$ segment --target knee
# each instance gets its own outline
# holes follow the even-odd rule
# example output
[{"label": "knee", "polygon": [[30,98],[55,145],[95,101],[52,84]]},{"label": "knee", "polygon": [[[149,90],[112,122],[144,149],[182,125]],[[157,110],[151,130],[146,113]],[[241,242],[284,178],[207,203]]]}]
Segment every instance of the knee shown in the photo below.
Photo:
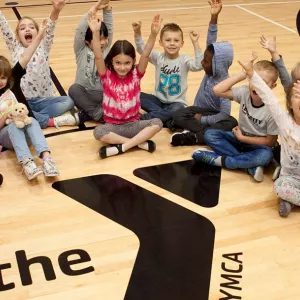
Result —
[{"label": "knee", "polygon": [[101,142],[101,140],[105,135],[109,134],[109,131],[105,125],[100,125],[95,128],[93,133],[96,140],[100,140]]},{"label": "knee", "polygon": [[184,110],[186,109],[182,107],[174,111],[172,111],[172,116],[175,123],[176,123],[181,120],[183,115],[184,115]]},{"label": "knee", "polygon": [[71,85],[68,91],[69,96],[74,99],[78,93],[78,91],[79,93],[82,87],[80,84],[74,83],[75,84]]},{"label": "knee", "polygon": [[204,136],[203,138],[205,143],[209,145],[211,143],[215,141],[220,138],[220,134],[221,135],[219,130],[209,129],[205,131]]},{"label": "knee", "polygon": [[151,120],[151,126],[155,126],[157,127],[157,131],[160,131],[163,127],[163,123],[160,119],[156,118],[155,118]]},{"label": "knee", "polygon": [[179,102],[177,103],[173,103],[171,106],[171,112],[173,113],[181,109],[185,108],[184,104]]},{"label": "knee", "polygon": [[272,162],[273,158],[273,153],[271,148],[267,147],[261,152],[261,153],[258,158],[259,160],[259,164],[257,165],[262,166],[264,167],[267,166]]}]

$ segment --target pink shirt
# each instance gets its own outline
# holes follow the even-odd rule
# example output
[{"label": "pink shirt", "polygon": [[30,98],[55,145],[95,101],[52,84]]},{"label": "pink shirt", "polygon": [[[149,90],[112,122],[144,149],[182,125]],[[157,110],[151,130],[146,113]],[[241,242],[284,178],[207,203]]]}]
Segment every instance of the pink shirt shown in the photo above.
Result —
[{"label": "pink shirt", "polygon": [[125,78],[120,78],[115,72],[110,70],[106,68],[106,71],[104,75],[98,74],[102,82],[103,88],[103,103],[102,105],[104,117],[104,121],[108,123],[119,124],[136,121],[140,118],[139,111],[141,106],[140,103],[140,81],[144,74],[140,74],[136,65],[133,70],[129,72]]}]

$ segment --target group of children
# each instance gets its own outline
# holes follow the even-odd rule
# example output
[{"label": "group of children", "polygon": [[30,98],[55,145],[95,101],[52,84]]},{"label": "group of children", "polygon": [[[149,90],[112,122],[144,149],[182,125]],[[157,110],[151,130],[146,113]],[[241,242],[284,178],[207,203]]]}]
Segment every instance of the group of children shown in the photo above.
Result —
[{"label": "group of children", "polygon": [[[300,64],[296,64],[290,76],[276,48],[276,39],[269,40],[262,35],[260,44],[271,53],[272,62],[264,60],[254,63],[255,55],[247,62],[239,62],[244,70],[239,74],[229,77],[228,72],[233,60],[233,46],[227,42],[217,42],[218,16],[222,9],[222,0],[209,0],[211,17],[208,29],[206,49],[203,54],[198,43],[199,36],[195,31],[189,32],[195,53],[195,58],[179,53],[183,43],[183,32],[177,24],[167,23],[161,29],[162,20],[158,14],[153,18],[149,37],[146,44],[142,38],[140,21],[132,23],[136,48],[141,57],[137,63],[135,47],[126,40],[118,40],[112,46],[113,34],[112,9],[109,0],[99,0],[81,20],[76,30],[74,44],[77,67],[75,83],[69,88],[69,96],[55,97],[49,69],[49,54],[53,40],[55,22],[68,0],[52,0],[53,8],[48,20],[44,20],[39,27],[33,19],[25,17],[19,21],[14,35],[0,10],[0,29],[12,57],[13,69],[5,57],[0,56],[0,145],[14,150],[29,180],[44,172],[45,176],[55,176],[59,174],[41,129],[50,126],[79,125],[88,120],[94,120],[103,123],[94,129],[94,137],[107,145],[100,148],[99,157],[104,158],[123,153],[136,146],[149,152],[154,152],[157,145],[150,139],[164,126],[173,131],[184,129],[173,134],[170,142],[172,146],[206,144],[214,150],[198,149],[192,154],[195,161],[232,169],[244,169],[257,181],[263,181],[263,168],[271,163],[274,149],[279,133],[281,137],[281,172],[274,185],[275,191],[279,198],[279,215],[287,216],[294,205],[300,206]],[[18,129],[13,122],[6,126],[7,111],[11,108],[8,104],[12,97],[27,105],[33,123]],[[206,72],[192,106],[187,106],[186,96],[188,84],[187,79],[189,71],[196,72],[202,70]],[[155,66],[155,87],[152,95],[141,92],[140,84],[149,62]],[[275,87],[278,75],[286,92],[288,113],[282,109],[271,90]],[[27,145],[28,136],[44,164],[42,169],[37,167]],[[231,109],[231,99],[240,104],[239,122],[230,115]],[[153,50],[157,36],[163,52]],[[234,87],[238,82],[249,79],[249,85]],[[103,10],[103,21],[96,15],[99,10]],[[74,104],[79,111],[73,113]],[[6,96],[9,90],[13,95]],[[146,113],[140,113],[141,107]]]}]

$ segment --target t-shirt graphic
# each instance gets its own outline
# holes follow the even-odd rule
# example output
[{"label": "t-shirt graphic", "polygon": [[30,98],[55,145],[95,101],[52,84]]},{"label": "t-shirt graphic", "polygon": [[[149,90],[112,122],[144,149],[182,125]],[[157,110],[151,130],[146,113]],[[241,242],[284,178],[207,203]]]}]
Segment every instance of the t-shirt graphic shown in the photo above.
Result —
[{"label": "t-shirt graphic", "polygon": [[181,92],[181,84],[180,67],[175,65],[174,67],[170,68],[168,64],[164,64],[161,68],[160,71],[161,71],[160,75],[159,84],[157,87],[157,92],[158,92],[164,95],[164,97],[168,98],[170,96],[175,96],[180,94]]},{"label": "t-shirt graphic", "polygon": [[4,94],[1,95],[0,100],[0,118],[1,118],[11,110],[14,105],[18,103],[18,102],[15,96],[11,90],[7,90]]}]

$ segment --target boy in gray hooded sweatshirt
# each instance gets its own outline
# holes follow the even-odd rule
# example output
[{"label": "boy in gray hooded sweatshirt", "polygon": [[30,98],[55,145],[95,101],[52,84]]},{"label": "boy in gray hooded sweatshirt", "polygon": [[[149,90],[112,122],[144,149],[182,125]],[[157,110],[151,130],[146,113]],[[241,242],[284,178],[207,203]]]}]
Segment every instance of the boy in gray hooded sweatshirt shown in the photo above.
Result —
[{"label": "boy in gray hooded sweatshirt", "polygon": [[231,104],[228,99],[216,96],[213,91],[214,86],[228,77],[228,70],[232,63],[233,57],[233,49],[231,44],[227,42],[216,42],[218,29],[217,24],[218,16],[222,8],[222,1],[215,1],[211,5],[211,19],[208,30],[207,41],[207,49],[205,50],[203,59],[201,63],[206,74],[203,79],[195,99],[193,106],[181,109],[173,113],[173,122],[179,127],[188,130],[181,133],[173,133],[170,143],[174,146],[178,146],[204,144],[203,135],[205,131],[210,128],[219,129],[229,131],[237,125],[236,119],[230,116]]}]

